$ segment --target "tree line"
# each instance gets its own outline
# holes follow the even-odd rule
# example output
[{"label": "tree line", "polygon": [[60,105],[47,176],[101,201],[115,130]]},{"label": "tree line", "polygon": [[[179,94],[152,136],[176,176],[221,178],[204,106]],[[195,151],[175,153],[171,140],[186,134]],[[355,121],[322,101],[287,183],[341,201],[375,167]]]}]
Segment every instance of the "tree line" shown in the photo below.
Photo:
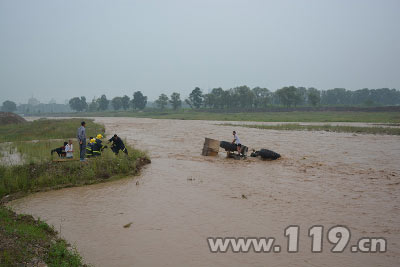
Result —
[{"label": "tree line", "polygon": [[342,88],[338,88],[322,91],[312,87],[309,88],[292,86],[284,87],[273,92],[265,88],[256,87],[251,89],[247,86],[241,86],[226,90],[220,88],[213,88],[210,93],[202,95],[195,93],[195,98],[198,105],[201,101],[204,107],[215,109],[262,109],[271,106],[298,107],[297,106],[353,106],[365,105],[369,106],[378,105],[400,105],[400,91],[395,89],[381,88],[383,89],[364,89],[353,91]]},{"label": "tree line", "polygon": [[[362,89],[354,91],[338,88],[326,90],[321,90],[311,87],[310,88],[290,86],[281,88],[273,92],[266,88],[256,87],[251,89],[247,86],[239,86],[237,87],[225,90],[221,88],[214,88],[208,93],[204,93],[198,86],[193,90],[186,99],[182,100],[179,93],[174,92],[169,96],[163,93],[158,98],[154,103],[157,108],[162,110],[167,108],[171,108],[175,110],[182,108],[183,105],[194,109],[239,110],[261,109],[273,106],[295,107],[302,106],[355,106],[400,105],[400,90],[384,88],[378,89]],[[147,104],[147,97],[140,91],[136,91],[133,95],[132,99],[126,95],[122,97],[115,97],[110,100],[104,95],[87,103],[85,97],[74,97],[69,102],[71,108],[77,111],[104,111],[111,107],[115,110],[143,110]]]},{"label": "tree line", "polygon": [[125,95],[121,97],[115,97],[109,101],[104,93],[100,98],[93,98],[91,102],[87,103],[85,96],[71,98],[69,101],[69,104],[72,109],[76,111],[87,111],[91,112],[96,111],[103,111],[107,110],[111,107],[115,110],[127,110],[131,109],[138,110],[142,110],[146,107],[147,103],[147,96],[144,96],[141,91],[136,91],[133,95],[132,100],[129,96]]},{"label": "tree line", "polygon": [[[284,87],[273,92],[266,88],[256,87],[251,89],[247,86],[241,86],[230,89],[214,88],[208,93],[205,93],[197,86],[184,101],[180,94],[175,92],[168,96],[162,93],[154,103],[158,109],[162,109],[171,108],[175,110],[185,107],[189,107],[194,109],[239,110],[261,109],[273,106],[295,107],[300,106],[358,106],[362,105],[367,106],[389,106],[400,105],[400,90],[384,88],[378,89],[362,89],[354,91],[338,88],[326,90],[319,90],[315,88],[295,87],[294,86]],[[115,110],[143,110],[148,104],[148,98],[140,91],[135,91],[131,98],[126,95],[119,97],[115,97],[110,100],[104,95],[89,102],[88,103],[86,97],[75,97],[69,100],[69,104],[70,108],[76,111],[105,111],[111,108]],[[2,103],[1,111],[29,113],[29,106],[22,108],[18,108],[15,102],[8,100]]]},{"label": "tree line", "polygon": [[[246,86],[239,86],[230,89],[214,88],[207,93],[205,93],[198,87],[192,90],[188,97],[183,100],[178,92],[174,92],[169,96],[163,93],[154,101],[153,106],[161,110],[169,108],[176,110],[182,108],[224,110],[261,110],[270,107],[277,107],[282,106],[287,107],[310,106],[314,107],[319,106],[391,106],[400,105],[400,90],[386,88],[376,89],[362,89],[353,91],[342,88],[337,88],[326,90],[321,90],[311,87],[310,88],[290,86],[279,89],[273,92],[266,88],[257,87],[253,88]],[[111,109],[118,110],[142,110],[148,106],[148,97],[144,95],[141,91],[135,91],[131,97],[125,95],[121,97],[117,96],[109,100],[104,94],[98,98],[93,98],[89,103],[85,97],[74,97],[69,100],[69,106],[72,110],[79,111],[103,111]],[[15,102],[7,100],[2,103],[2,111],[30,113],[30,106],[22,105],[17,106]],[[61,109],[57,107],[51,107],[51,109]]]}]

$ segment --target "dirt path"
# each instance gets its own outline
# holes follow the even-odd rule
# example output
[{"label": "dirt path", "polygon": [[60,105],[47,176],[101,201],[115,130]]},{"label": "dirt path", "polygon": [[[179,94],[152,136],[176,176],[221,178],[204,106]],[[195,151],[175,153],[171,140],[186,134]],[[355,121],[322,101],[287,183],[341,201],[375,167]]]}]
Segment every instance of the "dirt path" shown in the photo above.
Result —
[{"label": "dirt path", "polygon": [[[88,262],[100,266],[393,266],[400,265],[400,136],[355,135],[342,133],[273,131],[236,127],[242,142],[250,147],[271,149],[283,155],[282,159],[272,162],[265,162],[255,159],[237,161],[224,158],[223,153],[217,158],[200,156],[204,137],[230,141],[232,127],[214,126],[215,122],[199,121],[160,120],[129,118],[96,118],[99,122],[104,123],[108,134],[117,133],[139,148],[149,151],[152,161],[139,179],[125,179],[115,182],[36,194],[10,203],[19,212],[31,213],[54,225],[68,241],[75,244]],[[321,254],[310,254],[310,239],[306,237],[308,228],[319,223],[327,228],[339,224],[348,225],[355,240],[363,236],[384,237],[388,239],[388,252],[383,254],[342,253],[336,254],[330,252],[328,243]],[[234,253],[210,254],[206,240],[208,236],[237,237],[241,236],[252,237],[275,236],[282,246],[287,242],[283,235],[284,228],[294,223],[301,226],[300,252],[293,254],[283,252],[279,254]],[[132,221],[130,228],[122,227]]]}]

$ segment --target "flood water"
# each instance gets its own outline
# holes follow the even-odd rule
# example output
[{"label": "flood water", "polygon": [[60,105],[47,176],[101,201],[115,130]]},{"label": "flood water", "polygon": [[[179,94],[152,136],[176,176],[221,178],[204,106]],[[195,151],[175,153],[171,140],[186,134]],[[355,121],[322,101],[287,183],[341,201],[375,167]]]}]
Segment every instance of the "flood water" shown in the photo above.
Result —
[{"label": "flood water", "polygon": [[[99,266],[400,266],[400,136],[365,135],[345,133],[286,131],[266,130],[226,126],[217,126],[211,121],[160,120],[131,118],[95,118],[105,125],[107,134],[117,133],[130,144],[147,151],[153,162],[145,168],[140,176],[103,184],[39,193],[15,201],[10,204],[16,211],[32,214],[45,220],[56,228],[70,243],[74,244],[87,262]],[[331,246],[325,240],[323,253],[315,254],[310,252],[311,242],[306,230],[313,225],[322,225],[327,229],[335,225],[346,225],[352,232],[351,245],[361,237],[386,237],[388,244],[388,253],[350,253],[348,248],[343,254],[330,253]],[[286,226],[300,224],[300,252],[291,254],[284,251],[280,253],[210,253],[206,237],[276,237],[278,243],[284,247],[287,241],[283,233]],[[245,160],[226,159],[222,151],[218,157],[204,157],[200,155],[205,137],[221,140],[232,141],[232,129],[237,131],[242,143],[252,148],[268,148],[279,153],[284,157],[276,161],[263,161],[252,158]],[[129,223],[133,224],[128,228],[122,227]]]}]

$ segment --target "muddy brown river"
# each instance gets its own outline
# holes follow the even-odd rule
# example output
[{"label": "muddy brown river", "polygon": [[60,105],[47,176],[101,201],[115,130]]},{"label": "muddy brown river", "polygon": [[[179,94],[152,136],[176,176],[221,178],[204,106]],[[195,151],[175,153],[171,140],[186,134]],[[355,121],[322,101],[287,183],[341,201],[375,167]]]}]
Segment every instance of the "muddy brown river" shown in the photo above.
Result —
[{"label": "muddy brown river", "polygon": [[[245,160],[226,159],[223,152],[217,157],[204,157],[200,155],[205,137],[221,140],[232,141],[232,126],[217,126],[212,121],[159,120],[131,118],[95,118],[105,125],[107,134],[117,133],[127,139],[128,143],[148,152],[153,162],[145,168],[140,176],[102,184],[34,194],[9,204],[17,211],[32,214],[45,220],[56,228],[70,243],[74,244],[87,262],[97,266],[400,266],[400,136],[395,136],[321,132],[281,131],[235,127],[242,142],[251,148],[267,148],[280,153],[283,157],[276,161],[263,161],[252,158]],[[313,225],[322,225],[327,229],[335,225],[346,225],[351,231],[350,245],[362,237],[386,237],[388,251],[384,253],[351,253],[349,248],[343,253],[330,253],[331,244],[324,239],[323,253],[311,253],[311,242],[306,230]],[[275,237],[283,249],[282,253],[210,253],[206,237]],[[295,224],[300,225],[299,253],[286,253],[285,248],[288,239],[284,235],[284,228]],[[127,229],[122,226],[132,223]]]}]

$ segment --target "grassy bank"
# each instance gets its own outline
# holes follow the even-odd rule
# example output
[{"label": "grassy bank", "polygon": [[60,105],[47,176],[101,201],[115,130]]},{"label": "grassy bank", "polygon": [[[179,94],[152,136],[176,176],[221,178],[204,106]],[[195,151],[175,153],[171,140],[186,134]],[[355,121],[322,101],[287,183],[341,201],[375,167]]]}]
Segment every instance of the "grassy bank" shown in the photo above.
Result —
[{"label": "grassy bank", "polygon": [[66,241],[58,237],[57,233],[54,229],[44,222],[40,220],[35,220],[32,216],[26,215],[18,215],[4,206],[0,206],[0,266],[38,266],[45,263],[49,266],[84,266],[82,259],[75,249],[71,248]]},{"label": "grassy bank", "polygon": [[[129,153],[128,157],[122,153],[117,156],[107,147],[100,157],[93,158],[84,164],[76,160],[71,160],[63,162],[55,162],[52,160],[58,158],[57,154],[50,155],[51,149],[62,146],[64,140],[72,139],[74,146],[74,158],[79,159],[79,147],[75,138],[76,130],[80,123],[81,119],[67,119],[65,120],[40,120],[24,124],[25,132],[17,128],[21,126],[12,125],[0,126],[0,132],[4,133],[3,140],[10,142],[5,144],[0,144],[0,149],[6,150],[1,153],[3,156],[17,153],[21,160],[20,164],[10,166],[6,165],[0,165],[0,201],[5,195],[14,194],[20,195],[48,189],[74,186],[101,182],[109,178],[114,178],[136,174],[144,164],[149,162],[147,155],[143,152],[127,146]],[[94,136],[98,133],[104,133],[104,127],[87,119],[87,136],[91,135]],[[63,138],[56,141],[48,138]],[[41,141],[29,141],[33,139],[38,139]],[[14,139],[19,141],[12,142]],[[30,130],[27,130],[28,125]]]},{"label": "grassy bank", "polygon": [[29,193],[66,187],[78,186],[102,182],[123,177],[130,176],[137,174],[142,166],[150,162],[147,157],[143,152],[128,147],[129,157],[122,153],[116,157],[109,151],[105,153],[100,157],[88,160],[88,162],[83,164],[79,161],[74,161],[58,162],[37,160],[26,164],[10,166],[0,166],[0,199],[7,201],[11,198],[23,196]]},{"label": "grassy bank", "polygon": [[[12,124],[0,126],[0,142],[26,141],[35,140],[62,139],[75,138],[76,136],[78,127],[80,126],[81,119],[64,119],[54,120],[40,119],[32,122],[28,122],[20,124]],[[104,126],[96,123],[92,120],[86,119],[87,136],[94,136],[100,133],[104,134]]]},{"label": "grassy bank", "polygon": [[370,112],[348,111],[314,111],[306,112],[302,111],[284,112],[260,112],[238,113],[221,113],[202,111],[183,110],[177,111],[167,110],[165,111],[145,111],[141,112],[123,111],[91,112],[78,113],[58,114],[58,116],[91,117],[134,117],[143,118],[166,119],[193,120],[205,120],[228,121],[246,121],[269,122],[355,122],[378,123],[400,123],[400,112]]},{"label": "grassy bank", "polygon": [[[17,125],[10,125],[0,126],[0,151],[3,156],[2,160],[8,157],[14,160],[19,159],[15,164],[0,165],[0,204],[7,202],[34,192],[98,183],[113,180],[138,174],[143,166],[151,162],[145,153],[127,145],[129,156],[122,153],[115,155],[108,147],[104,150],[101,156],[89,159],[83,163],[77,160],[52,161],[58,158],[56,153],[51,157],[50,150],[61,146],[64,140],[72,139],[74,144],[74,158],[79,159],[78,145],[75,139],[76,131],[80,123],[81,119],[68,119],[64,120],[40,120]],[[17,266],[30,264],[35,267],[38,263],[45,263],[51,266],[83,266],[82,260],[77,252],[68,248],[68,244],[63,240],[58,238],[56,232],[46,224],[29,216],[17,215],[3,206],[0,205],[0,266]],[[104,133],[104,127],[89,120],[85,120],[87,124],[87,136],[94,136],[100,133]]]},{"label": "grassy bank", "polygon": [[379,134],[396,135],[400,135],[400,128],[378,127],[368,127],[346,126],[322,125],[310,125],[290,124],[268,125],[256,125],[234,124],[218,124],[224,126],[235,126],[260,129],[275,130],[301,131],[316,131],[339,132],[349,133],[372,134]]}]

